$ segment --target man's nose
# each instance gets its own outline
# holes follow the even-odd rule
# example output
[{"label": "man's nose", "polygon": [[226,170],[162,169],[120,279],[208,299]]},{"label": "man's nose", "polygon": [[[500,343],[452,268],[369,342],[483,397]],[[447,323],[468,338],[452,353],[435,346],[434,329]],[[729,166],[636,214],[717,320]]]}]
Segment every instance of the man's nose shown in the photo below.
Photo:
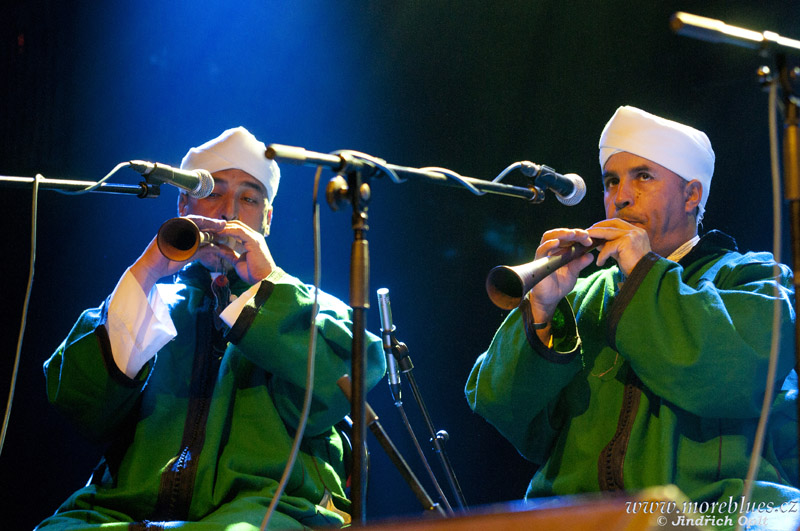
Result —
[{"label": "man's nose", "polygon": [[219,214],[219,218],[226,221],[230,221],[238,219],[238,204],[234,198],[228,198],[221,207]]},{"label": "man's nose", "polygon": [[619,183],[614,199],[615,208],[619,210],[631,205],[634,199],[634,195],[631,184],[624,180]]}]

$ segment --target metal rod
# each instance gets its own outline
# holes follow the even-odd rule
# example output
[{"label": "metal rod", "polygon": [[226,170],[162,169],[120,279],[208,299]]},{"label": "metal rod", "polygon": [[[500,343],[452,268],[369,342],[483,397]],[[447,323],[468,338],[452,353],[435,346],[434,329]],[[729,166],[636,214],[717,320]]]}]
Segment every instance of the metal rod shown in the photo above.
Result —
[{"label": "metal rod", "polygon": [[[426,511],[435,511],[442,517],[446,516],[440,505],[435,504],[428,494],[379,422],[378,417],[367,402],[365,402],[365,420],[370,429],[388,456],[421,504]],[[348,399],[352,401],[351,388],[351,382],[348,375],[344,375],[337,382],[342,391]]]},{"label": "metal rod", "polygon": [[670,19],[670,27],[677,34],[714,43],[725,43],[758,50],[772,50],[797,53],[800,49],[800,41],[784,37],[772,31],[766,31],[760,32],[729,25],[720,20],[704,17],[683,12],[675,12]]},{"label": "metal rod", "polygon": [[[109,183],[103,183],[91,192],[123,194],[136,195],[141,198],[148,197],[156,197],[160,194],[158,185],[154,185],[142,182],[137,185],[129,185]],[[42,177],[38,179],[40,189],[59,190],[74,192],[79,192],[97,184],[97,181],[63,180],[65,179],[50,179]],[[35,178],[31,177],[7,176],[0,175],[0,185],[6,185],[15,188],[27,188],[32,187]]]},{"label": "metal rod", "polygon": [[[271,144],[266,151],[266,157],[277,161],[303,165],[328,167],[336,172],[340,172],[349,166],[354,166],[361,170],[367,170],[375,175],[379,175],[379,168],[367,161],[342,156],[309,151],[304,148],[277,144]],[[542,192],[534,187],[528,188],[462,176],[461,179],[483,192],[521,198],[533,201],[541,200]],[[386,163],[382,165],[395,172],[399,177],[430,182],[434,184],[454,187],[465,188],[462,184],[440,172],[433,170],[400,166]]]}]

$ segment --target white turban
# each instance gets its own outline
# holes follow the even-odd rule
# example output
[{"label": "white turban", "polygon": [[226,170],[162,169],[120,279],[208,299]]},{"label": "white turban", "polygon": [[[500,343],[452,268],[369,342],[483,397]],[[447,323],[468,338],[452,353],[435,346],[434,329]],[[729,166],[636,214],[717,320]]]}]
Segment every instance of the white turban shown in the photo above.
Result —
[{"label": "white turban", "polygon": [[278,189],[280,178],[280,171],[276,162],[265,157],[266,145],[259,141],[242,126],[225,131],[218,137],[190,150],[182,160],[181,169],[203,169],[212,173],[228,169],[239,169],[251,175],[263,184],[266,190],[269,203],[272,204]]},{"label": "white turban", "polygon": [[618,152],[627,152],[647,159],[674,172],[686,181],[697,180],[702,184],[702,195],[698,219],[702,218],[709,195],[715,160],[715,155],[707,135],[703,132],[683,124],[662,118],[630,106],[619,107],[602,132],[599,143],[600,152],[599,159],[602,172],[609,157]]}]

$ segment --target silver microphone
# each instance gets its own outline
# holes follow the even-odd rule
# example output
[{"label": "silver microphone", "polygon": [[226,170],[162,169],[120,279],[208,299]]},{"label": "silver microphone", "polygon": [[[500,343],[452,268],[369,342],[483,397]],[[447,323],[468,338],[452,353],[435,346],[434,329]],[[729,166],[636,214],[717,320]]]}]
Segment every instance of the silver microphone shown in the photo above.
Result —
[{"label": "silver microphone", "polygon": [[535,185],[547,188],[554,192],[559,202],[567,206],[572,206],[578,203],[585,197],[586,191],[585,183],[579,175],[572,173],[563,175],[556,172],[554,169],[544,165],[540,165],[527,161],[521,161],[521,170],[525,175],[535,177]]},{"label": "silver microphone", "polygon": [[379,288],[377,292],[378,303],[381,323],[381,333],[386,359],[389,386],[396,405],[402,402],[400,373],[395,356],[392,351],[392,339],[395,328],[393,324],[389,296],[389,292],[388,288]]},{"label": "silver microphone", "polygon": [[206,197],[213,191],[214,183],[212,175],[206,170],[201,169],[193,170],[186,170],[172,167],[168,165],[164,164],[138,160],[134,160],[129,162],[130,167],[141,174],[145,177],[154,179],[163,183],[171,184],[184,190],[192,197],[199,199]]}]

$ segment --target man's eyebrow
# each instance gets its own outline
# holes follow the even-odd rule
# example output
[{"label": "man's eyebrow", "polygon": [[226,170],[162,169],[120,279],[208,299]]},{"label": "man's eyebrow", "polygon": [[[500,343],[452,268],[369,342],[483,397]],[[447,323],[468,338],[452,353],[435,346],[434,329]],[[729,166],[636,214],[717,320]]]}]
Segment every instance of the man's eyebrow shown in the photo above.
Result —
[{"label": "man's eyebrow", "polygon": [[[267,196],[266,191],[262,184],[254,182],[248,181],[242,181],[241,185],[251,189],[257,192],[265,197]],[[214,177],[214,181],[215,185],[221,185],[227,189],[230,185],[229,180],[224,177]]]},{"label": "man's eyebrow", "polygon": [[218,185],[223,185],[227,187],[228,185],[228,180],[223,177],[212,176],[215,187]]},{"label": "man's eyebrow", "polygon": [[262,195],[266,197],[266,191],[263,186],[260,183],[256,183],[248,181],[245,181],[241,184],[256,191]]},{"label": "man's eyebrow", "polygon": [[643,171],[648,172],[652,172],[653,168],[647,164],[643,164],[636,167],[632,168],[628,171],[629,174],[633,174],[638,173]]},{"label": "man's eyebrow", "polygon": [[[652,172],[653,168],[651,166],[644,164],[645,165],[640,165],[633,168],[627,170],[626,173],[630,175],[631,174],[636,174],[640,172]],[[618,177],[618,173],[614,171],[607,171],[602,174],[602,179],[606,179],[608,177]]]},{"label": "man's eyebrow", "polygon": [[616,172],[612,171],[605,171],[601,174],[601,178],[604,180],[609,177],[616,177],[618,176]]}]

